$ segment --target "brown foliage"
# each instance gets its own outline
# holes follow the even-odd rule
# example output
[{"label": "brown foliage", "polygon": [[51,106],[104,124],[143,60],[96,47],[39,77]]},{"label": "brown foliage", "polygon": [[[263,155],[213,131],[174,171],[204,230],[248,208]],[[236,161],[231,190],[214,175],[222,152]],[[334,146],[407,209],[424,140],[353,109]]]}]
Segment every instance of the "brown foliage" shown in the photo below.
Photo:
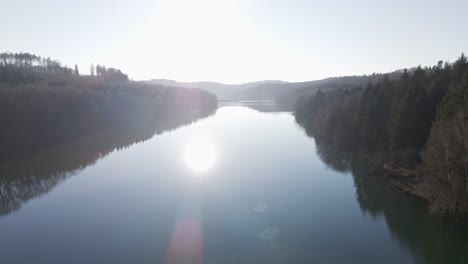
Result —
[{"label": "brown foliage", "polygon": [[442,120],[435,123],[433,127],[425,150],[422,154],[423,162],[422,188],[427,194],[432,203],[432,209],[438,211],[449,214],[468,213],[468,121],[466,117],[463,113],[458,113],[453,120]]}]

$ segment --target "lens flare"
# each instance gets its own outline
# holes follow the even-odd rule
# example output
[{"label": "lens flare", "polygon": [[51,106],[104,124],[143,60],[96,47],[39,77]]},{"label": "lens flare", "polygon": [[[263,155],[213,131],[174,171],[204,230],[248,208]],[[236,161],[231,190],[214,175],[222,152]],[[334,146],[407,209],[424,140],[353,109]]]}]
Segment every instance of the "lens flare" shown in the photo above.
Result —
[{"label": "lens flare", "polygon": [[203,248],[203,234],[200,223],[194,219],[186,219],[179,223],[176,228],[172,236],[171,240],[169,244],[168,252],[166,258],[166,264],[200,264],[204,263]]}]

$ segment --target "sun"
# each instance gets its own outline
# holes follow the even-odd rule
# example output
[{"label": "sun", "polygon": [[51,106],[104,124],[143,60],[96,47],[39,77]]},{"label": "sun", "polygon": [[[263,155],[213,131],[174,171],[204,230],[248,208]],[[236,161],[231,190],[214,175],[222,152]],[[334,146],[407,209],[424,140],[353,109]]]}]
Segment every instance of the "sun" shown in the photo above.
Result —
[{"label": "sun", "polygon": [[184,160],[186,164],[192,171],[199,172],[205,172],[211,169],[214,165],[216,161],[217,157],[217,153],[216,149],[212,143],[208,140],[200,138],[196,138],[198,139],[194,139],[188,143],[184,150]]}]

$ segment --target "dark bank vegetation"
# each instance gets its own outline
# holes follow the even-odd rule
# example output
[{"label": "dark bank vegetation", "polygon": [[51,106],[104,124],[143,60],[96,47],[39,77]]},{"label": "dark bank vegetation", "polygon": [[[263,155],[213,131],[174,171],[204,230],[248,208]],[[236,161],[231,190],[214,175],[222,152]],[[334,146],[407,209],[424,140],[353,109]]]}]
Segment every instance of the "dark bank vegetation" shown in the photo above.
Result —
[{"label": "dark bank vegetation", "polygon": [[188,89],[173,87],[165,87],[147,83],[131,81],[120,70],[97,65],[90,68],[90,75],[80,75],[78,67],[73,70],[62,65],[57,61],[27,53],[1,53],[0,58],[0,121],[3,125],[0,131],[0,161],[21,154],[36,150],[73,139],[94,134],[98,131],[132,126],[137,127],[149,124],[165,122],[168,116],[174,116],[190,112],[211,113],[217,106],[217,101],[215,96],[199,89]]},{"label": "dark bank vegetation", "polygon": [[464,54],[455,63],[445,63],[441,61],[433,67],[419,67],[402,71],[398,78],[390,78],[386,76],[352,88],[318,92],[299,97],[296,103],[295,114],[296,119],[311,135],[334,148],[349,152],[359,153],[370,162],[388,170],[396,177],[399,185],[430,202],[432,210],[450,215],[463,216],[468,215],[468,61]]}]

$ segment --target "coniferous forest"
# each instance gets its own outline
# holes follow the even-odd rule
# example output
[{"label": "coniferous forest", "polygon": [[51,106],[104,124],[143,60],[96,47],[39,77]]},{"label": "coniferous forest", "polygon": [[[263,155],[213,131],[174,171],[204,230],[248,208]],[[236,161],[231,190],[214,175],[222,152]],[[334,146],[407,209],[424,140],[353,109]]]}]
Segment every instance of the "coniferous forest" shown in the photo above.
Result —
[{"label": "coniferous forest", "polygon": [[317,92],[311,95],[299,96],[296,102],[295,111],[296,121],[305,128],[306,132],[314,136],[316,140],[341,151],[358,153],[360,158],[386,172],[386,176],[400,189],[428,201],[432,211],[459,217],[468,215],[468,63],[467,58],[463,53],[454,63],[439,61],[434,67],[420,67],[402,70],[398,78],[390,78],[384,75],[377,81],[371,81],[366,85],[351,88]]},{"label": "coniferous forest", "polygon": [[81,75],[77,66],[72,69],[62,65],[57,61],[27,53],[0,53],[0,121],[3,125],[0,131],[0,159],[8,159],[20,154],[41,149],[70,140],[94,134],[104,130],[115,130],[130,126],[137,127],[155,123],[167,122],[169,117],[199,113],[203,115],[213,112],[217,105],[216,97],[202,90],[167,87],[129,80],[128,76],[117,69],[91,65],[89,75]]}]

